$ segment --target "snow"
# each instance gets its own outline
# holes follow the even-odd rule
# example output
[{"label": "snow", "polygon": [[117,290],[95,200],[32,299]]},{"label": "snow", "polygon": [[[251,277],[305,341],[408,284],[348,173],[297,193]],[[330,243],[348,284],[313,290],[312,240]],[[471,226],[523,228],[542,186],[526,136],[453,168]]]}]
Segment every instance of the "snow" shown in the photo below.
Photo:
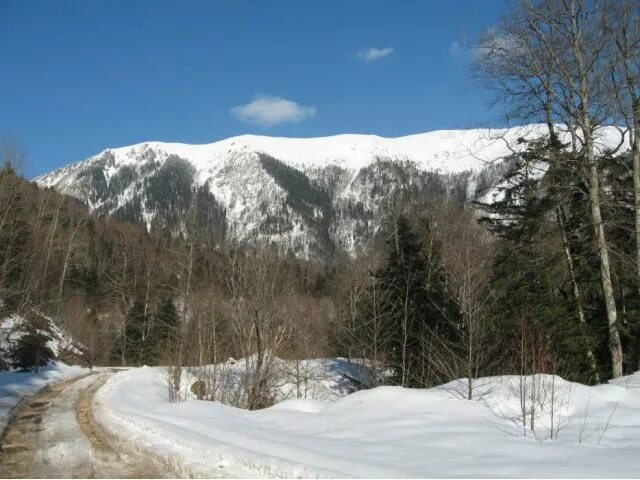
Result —
[{"label": "snow", "polygon": [[[356,389],[353,379],[359,382],[366,381],[370,373],[370,369],[360,363],[356,364],[343,358],[328,358],[297,360],[285,360],[275,356],[270,364],[273,374],[269,381],[275,401],[279,402],[279,408],[307,411],[312,411],[328,402],[334,401],[350,393]],[[241,360],[230,359],[226,362],[215,365],[206,365],[201,368],[195,367],[184,368],[182,373],[181,390],[178,395],[180,399],[196,399],[196,395],[189,388],[201,377],[205,383],[215,384],[217,395],[215,399],[224,403],[233,403],[241,394],[241,386],[248,371],[253,371],[257,357],[252,356]]]},{"label": "snow", "polygon": [[[332,165],[356,171],[369,165],[378,158],[413,161],[424,170],[451,173],[480,170],[487,164],[500,159],[512,153],[512,149],[517,148],[519,138],[534,138],[547,134],[547,127],[543,123],[502,129],[441,130],[393,138],[387,138],[374,135],[344,134],[325,137],[307,138],[274,137],[254,135],[242,135],[207,144],[196,145],[151,141],[129,146],[106,149],[98,157],[109,151],[115,158],[115,163],[107,169],[106,177],[110,178],[120,166],[138,163],[139,153],[149,150],[182,157],[189,160],[200,173],[210,168],[210,173],[230,158],[247,158],[256,153],[264,153],[285,163],[303,169],[321,168]],[[615,146],[620,140],[620,131],[614,127],[604,127],[598,131],[600,147]],[[47,185],[55,185],[55,177],[44,176],[37,179]]]},{"label": "snow", "polygon": [[54,383],[87,373],[90,369],[74,366],[68,366],[61,362],[51,362],[49,365],[38,372],[0,372],[0,435],[1,435],[11,410],[23,397],[31,395],[42,389]]},{"label": "snow", "polygon": [[[519,377],[493,377],[475,381],[476,400],[462,400],[467,382],[460,381],[429,390],[414,390],[397,387],[382,387],[350,394],[333,402],[310,400],[288,400],[265,410],[247,411],[213,402],[191,400],[170,404],[167,399],[166,373],[163,368],[144,367],[116,374],[97,394],[95,408],[98,420],[112,433],[173,462],[192,475],[220,475],[221,471],[231,476],[256,477],[634,477],[640,467],[640,374],[606,385],[588,387],[550,376],[526,377],[525,381],[534,382],[552,392],[555,402],[537,401],[540,423],[535,434],[524,435],[519,419],[520,399],[516,393],[523,378]],[[552,405],[558,435],[551,440],[548,430]]]},{"label": "snow", "polygon": [[[233,137],[209,144],[196,145],[151,141],[129,146],[107,149],[93,159],[109,151],[115,158],[115,164],[107,168],[106,177],[110,178],[121,166],[136,164],[141,153],[147,150],[162,152],[163,156],[176,155],[189,160],[201,175],[211,174],[230,159],[249,158],[256,153],[263,153],[303,170],[324,167],[331,165],[357,171],[371,164],[378,158],[413,161],[423,170],[445,173],[456,173],[481,170],[485,165],[509,155],[520,137],[533,138],[546,134],[547,125],[535,124],[503,129],[441,130],[393,138],[387,138],[374,135],[346,134],[313,138],[294,138],[245,135]],[[598,132],[603,146],[617,145],[621,134],[615,127],[604,127]],[[47,186],[57,185],[64,173],[63,169],[35,179]]]}]

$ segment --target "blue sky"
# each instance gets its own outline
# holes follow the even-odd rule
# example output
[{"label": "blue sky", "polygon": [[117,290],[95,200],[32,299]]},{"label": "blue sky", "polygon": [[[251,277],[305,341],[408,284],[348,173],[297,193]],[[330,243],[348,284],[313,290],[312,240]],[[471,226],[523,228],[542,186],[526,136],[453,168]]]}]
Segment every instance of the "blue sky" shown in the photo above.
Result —
[{"label": "blue sky", "polygon": [[0,77],[0,136],[15,136],[27,153],[26,175],[32,176],[87,157],[107,148],[152,140],[205,143],[244,133],[302,137],[349,133],[368,133],[391,137],[438,129],[469,128],[487,123],[498,126],[487,106],[488,95],[471,79],[469,46],[480,32],[494,25],[506,4],[505,0],[411,1],[172,1],[40,1],[0,0],[0,56],[3,68]]}]

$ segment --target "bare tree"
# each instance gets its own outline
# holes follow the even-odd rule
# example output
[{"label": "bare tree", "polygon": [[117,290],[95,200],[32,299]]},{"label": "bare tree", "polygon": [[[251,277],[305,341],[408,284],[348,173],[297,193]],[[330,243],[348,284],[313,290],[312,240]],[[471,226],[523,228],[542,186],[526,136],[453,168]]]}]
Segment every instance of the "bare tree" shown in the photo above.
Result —
[{"label": "bare tree", "polygon": [[25,261],[23,247],[25,228],[19,213],[23,205],[21,181],[17,170],[24,161],[24,154],[15,139],[5,139],[0,144],[0,256],[0,296],[4,291],[20,304],[24,299],[22,284],[23,278],[17,279],[13,273],[21,269]]},{"label": "bare tree", "polygon": [[244,358],[245,368],[246,408],[253,409],[264,407],[272,401],[271,384],[273,379],[275,356],[289,328],[287,312],[285,311],[286,301],[292,290],[283,263],[272,249],[251,249],[247,251],[232,250],[228,256],[228,270],[225,277],[230,300],[230,309],[233,327],[239,348]]},{"label": "bare tree", "polygon": [[110,293],[115,303],[119,326],[120,334],[120,361],[122,366],[126,365],[127,334],[127,314],[130,307],[133,296],[134,290],[130,271],[132,262],[130,249],[124,232],[119,230],[119,241],[117,246],[115,262],[117,262],[118,268],[108,275],[106,279],[109,286]]},{"label": "bare tree", "polygon": [[398,326],[393,326],[392,315],[396,304],[390,300],[395,293],[386,287],[376,273],[380,266],[381,256],[377,249],[372,248],[358,258],[353,260],[347,265],[339,287],[342,293],[343,305],[342,312],[343,322],[341,334],[349,355],[349,360],[365,367],[371,374],[366,380],[367,387],[374,387],[385,382],[385,373],[390,367],[390,352],[392,348],[390,332]]},{"label": "bare tree", "polygon": [[79,229],[83,226],[84,222],[84,217],[81,217],[76,223],[69,235],[67,248],[66,253],[64,258],[63,267],[60,279],[57,298],[56,307],[56,314],[59,314],[61,308],[61,304],[64,285],[68,268],[73,250],[74,250],[75,244],[74,242]]},{"label": "bare tree", "polygon": [[372,274],[367,270],[366,262],[361,258],[348,262],[338,280],[340,295],[339,294],[340,302],[339,315],[341,322],[339,329],[340,341],[345,347],[349,361],[363,356],[362,336],[358,333],[361,316],[361,309],[368,292],[367,285],[368,276]]},{"label": "bare tree", "polygon": [[473,213],[450,206],[445,206],[431,215],[439,217],[431,222],[433,226],[425,242],[427,247],[437,241],[443,251],[441,256],[425,254],[428,263],[439,261],[440,265],[431,265],[427,271],[441,271],[444,275],[444,291],[449,303],[455,306],[453,313],[434,303],[449,326],[443,333],[431,329],[423,341],[423,350],[426,363],[443,378],[451,380],[465,378],[466,399],[473,399],[474,380],[499,362],[498,345],[491,324],[491,310],[495,297],[490,285],[491,254],[492,248],[488,233],[476,222]]}]

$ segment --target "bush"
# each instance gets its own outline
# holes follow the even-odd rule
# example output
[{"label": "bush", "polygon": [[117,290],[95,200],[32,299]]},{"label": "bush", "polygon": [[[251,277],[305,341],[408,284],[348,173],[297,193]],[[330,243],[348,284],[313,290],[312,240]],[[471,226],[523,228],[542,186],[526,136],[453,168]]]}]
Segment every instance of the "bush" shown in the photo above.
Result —
[{"label": "bush", "polygon": [[45,335],[38,333],[27,333],[18,340],[11,350],[11,356],[13,367],[25,371],[37,371],[56,358],[54,352],[47,346],[47,342],[51,339]]}]

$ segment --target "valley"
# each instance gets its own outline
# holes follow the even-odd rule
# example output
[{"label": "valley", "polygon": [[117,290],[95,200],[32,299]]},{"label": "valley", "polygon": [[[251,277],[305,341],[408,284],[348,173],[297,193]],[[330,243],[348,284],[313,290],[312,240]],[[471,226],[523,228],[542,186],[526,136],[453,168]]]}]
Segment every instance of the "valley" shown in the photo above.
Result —
[{"label": "valley", "polygon": [[1,0],[0,50],[6,72],[0,79],[0,478],[633,478],[640,469],[640,0],[544,0],[420,2],[362,1],[354,2],[139,0],[134,2]]}]

